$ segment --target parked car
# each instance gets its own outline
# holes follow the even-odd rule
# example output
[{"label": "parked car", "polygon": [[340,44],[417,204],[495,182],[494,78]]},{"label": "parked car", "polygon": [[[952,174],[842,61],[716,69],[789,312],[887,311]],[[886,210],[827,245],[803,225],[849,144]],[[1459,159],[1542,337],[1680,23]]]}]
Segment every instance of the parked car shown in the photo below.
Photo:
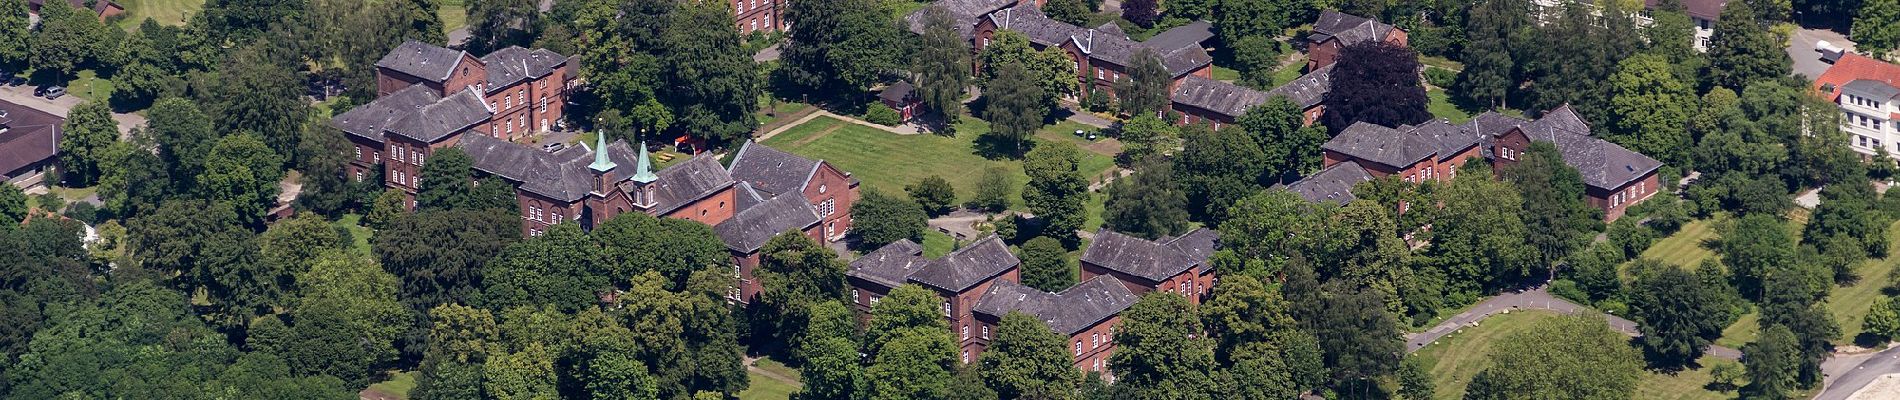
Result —
[{"label": "parked car", "polygon": [[54,86],[46,90],[45,97],[50,100],[56,99],[66,94],[66,89],[61,86]]},{"label": "parked car", "polygon": [[34,96],[39,97],[44,96],[47,90],[51,86],[37,86],[34,90]]},{"label": "parked car", "polygon": [[562,150],[566,147],[563,143],[556,142],[554,143],[549,143],[542,146],[542,150],[545,152],[554,152]]}]

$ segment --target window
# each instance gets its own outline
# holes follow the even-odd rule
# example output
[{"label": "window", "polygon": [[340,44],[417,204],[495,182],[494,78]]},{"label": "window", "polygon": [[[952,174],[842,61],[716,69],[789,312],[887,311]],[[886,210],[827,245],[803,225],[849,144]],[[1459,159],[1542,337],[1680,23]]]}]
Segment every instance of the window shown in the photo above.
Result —
[{"label": "window", "polygon": [[860,293],[859,289],[854,288],[852,291],[852,298],[855,303],[862,304],[862,300],[860,298]]},{"label": "window", "polygon": [[951,315],[951,306],[950,302],[946,300],[942,304],[942,310],[944,315],[947,316]]},{"label": "window", "polygon": [[870,296],[869,304],[873,306],[874,306],[881,300],[881,296],[879,295],[874,294]]},{"label": "window", "polygon": [[1100,359],[1096,359],[1092,361],[1092,369],[1097,372],[1101,371],[1101,361]]},{"label": "window", "polygon": [[987,324],[980,327],[981,337],[986,340],[990,339],[990,328]]},{"label": "window", "polygon": [[359,170],[354,172],[354,180],[360,183],[363,179],[363,172]]},{"label": "window", "polygon": [[1096,69],[1096,76],[1097,80],[1104,79],[1104,70],[1100,69]]},{"label": "window", "polygon": [[1097,333],[1091,333],[1091,349],[1098,348],[1100,345],[1100,335]]},{"label": "window", "polygon": [[821,215],[825,216],[829,216],[834,214],[836,210],[835,207],[835,199],[827,199],[820,203],[820,211]]},{"label": "window", "polygon": [[566,216],[562,213],[557,213],[552,213],[552,224],[561,224]]},{"label": "window", "polygon": [[961,358],[963,363],[967,364],[970,363],[970,352],[967,350],[963,350]]},{"label": "window", "polygon": [[821,184],[819,188],[819,193],[822,194],[826,193],[828,188],[827,189],[827,185],[823,184]]},{"label": "window", "polygon": [[1074,342],[1073,351],[1074,355],[1079,356],[1082,352],[1082,343],[1079,339]]},{"label": "window", "polygon": [[362,159],[362,147],[355,147],[354,150],[354,154],[355,152],[354,158],[358,159],[358,160]]},{"label": "window", "polygon": [[411,154],[415,165],[419,166],[423,165],[425,156],[422,152],[415,152]]},{"label": "window", "polygon": [[968,325],[963,325],[961,328],[961,338],[965,340],[969,339],[970,335],[970,330]]},{"label": "window", "polygon": [[542,209],[537,206],[530,206],[529,219],[537,221],[542,221]]}]

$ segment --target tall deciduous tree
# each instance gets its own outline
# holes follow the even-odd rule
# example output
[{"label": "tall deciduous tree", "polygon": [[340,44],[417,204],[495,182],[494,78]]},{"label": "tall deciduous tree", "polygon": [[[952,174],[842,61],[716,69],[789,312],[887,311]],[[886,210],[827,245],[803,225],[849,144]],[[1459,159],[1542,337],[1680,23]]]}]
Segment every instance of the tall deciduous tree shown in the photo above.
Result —
[{"label": "tall deciduous tree", "polygon": [[883,74],[898,68],[904,56],[904,38],[888,2],[873,0],[843,0],[835,1],[792,2],[785,7],[784,20],[790,27],[783,49],[783,70],[794,83],[816,91],[822,96],[836,96],[840,99],[849,98],[873,83]]},{"label": "tall deciduous tree", "polygon": [[913,330],[934,330],[944,332],[949,331],[939,304],[942,300],[932,290],[913,284],[906,284],[894,289],[877,304],[872,307],[871,318],[866,324],[864,332],[864,349],[869,350],[873,356],[888,342],[901,332]]},{"label": "tall deciduous tree", "polygon": [[473,160],[464,152],[458,148],[451,147],[434,151],[428,158],[422,169],[420,181],[416,196],[416,208],[426,210],[445,210],[462,208],[469,203],[472,190]]},{"label": "tall deciduous tree", "polygon": [[673,20],[661,40],[666,51],[661,58],[663,82],[667,83],[659,92],[661,101],[669,105],[675,118],[674,128],[720,143],[737,143],[749,138],[756,127],[752,114],[756,109],[761,86],[756,64],[745,49],[730,11],[723,3],[683,3],[672,15]]},{"label": "tall deciduous tree", "polygon": [[1110,365],[1119,378],[1116,386],[1135,398],[1154,399],[1203,399],[1214,395],[1213,375],[1215,366],[1212,339],[1200,335],[1202,327],[1195,308],[1182,296],[1158,292],[1145,295],[1122,314],[1122,326],[1112,338],[1118,348],[1110,358]]},{"label": "tall deciduous tree", "polygon": [[1134,23],[1144,28],[1148,28],[1152,27],[1159,17],[1160,6],[1158,0],[1128,0],[1121,3],[1122,18]]},{"label": "tall deciduous tree", "polygon": [[1188,229],[1188,220],[1186,192],[1175,181],[1171,164],[1163,160],[1152,159],[1142,162],[1133,175],[1111,182],[1106,189],[1107,198],[1102,216],[1108,227],[1115,231],[1150,239],[1182,233]]},{"label": "tall deciduous tree", "polygon": [[1089,16],[1093,14],[1091,4],[1083,0],[1049,0],[1042,6],[1044,12],[1052,19],[1079,26],[1087,24]]},{"label": "tall deciduous tree", "polygon": [[1119,160],[1131,164],[1144,161],[1151,157],[1174,152],[1179,143],[1179,130],[1177,126],[1151,113],[1144,113],[1125,121],[1120,128],[1119,137],[1124,146]]},{"label": "tall deciduous tree", "polygon": [[1029,209],[1045,222],[1043,232],[1045,236],[1056,238],[1073,248],[1077,230],[1081,229],[1087,217],[1085,209],[1088,195],[1088,183],[1079,170],[1080,152],[1072,145],[1062,142],[1049,142],[1037,146],[1025,157],[1024,168],[1029,180],[1023,191],[1023,197]]},{"label": "tall deciduous tree", "polygon": [[1357,122],[1365,122],[1389,127],[1421,123],[1431,118],[1431,114],[1426,110],[1427,98],[1418,73],[1420,69],[1417,52],[1411,49],[1382,41],[1368,41],[1341,49],[1332,73],[1334,85],[1325,100],[1326,111],[1322,119],[1327,127],[1337,132]]},{"label": "tall deciduous tree", "polygon": [[284,174],[281,157],[253,134],[247,132],[226,136],[214,145],[206,159],[204,171],[195,178],[197,192],[201,197],[212,201],[230,204],[244,222],[254,224],[261,223],[265,215],[276,203],[280,180]]},{"label": "tall deciduous tree", "polygon": [[1595,216],[1595,210],[1585,203],[1585,186],[1580,173],[1565,163],[1555,146],[1546,142],[1536,142],[1525,154],[1522,161],[1503,170],[1503,178],[1517,187],[1522,196],[1529,242],[1540,252],[1543,265],[1550,265],[1583,245],[1590,235],[1601,223]]},{"label": "tall deciduous tree", "polygon": [[1446,272],[1446,291],[1474,297],[1488,291],[1507,288],[1539,277],[1536,251],[1525,239],[1528,235],[1527,228],[1521,219],[1523,199],[1509,184],[1492,180],[1487,176],[1476,174],[1462,174],[1436,194],[1443,205],[1442,216],[1433,226],[1434,235],[1427,253]]},{"label": "tall deciduous tree", "polygon": [[1640,260],[1631,270],[1638,276],[1629,291],[1632,316],[1639,322],[1643,335],[1641,342],[1645,350],[1664,368],[1678,368],[1700,358],[1712,338],[1719,337],[1724,326],[1720,316],[1726,304],[1717,297],[1721,294],[1689,272],[1679,267],[1650,260]]},{"label": "tall deciduous tree", "polygon": [[1045,236],[1039,236],[1025,242],[1021,247],[1021,261],[1022,284],[1047,292],[1059,292],[1076,284],[1077,280],[1076,266],[1069,260],[1067,251],[1058,240]]},{"label": "tall deciduous tree", "polygon": [[236,51],[225,59],[215,81],[199,83],[209,88],[198,92],[198,103],[204,105],[205,114],[219,116],[213,120],[222,132],[254,132],[278,154],[291,154],[295,151],[298,134],[302,125],[309,122],[310,105],[305,100],[303,82],[295,72],[299,61],[286,49],[275,48],[270,43],[254,43]]},{"label": "tall deciduous tree", "polygon": [[870,388],[867,398],[871,400],[939,399],[946,399],[952,396],[951,388],[957,355],[956,345],[950,332],[942,329],[914,328],[894,332],[878,350],[865,372]]},{"label": "tall deciduous tree", "polygon": [[957,205],[955,189],[947,180],[938,175],[932,175],[904,188],[905,192],[915,201],[924,208],[925,212],[931,216],[939,216],[949,213],[953,207]]},{"label": "tall deciduous tree", "polygon": [[996,67],[996,75],[985,82],[984,94],[988,101],[984,117],[990,122],[992,135],[997,140],[1009,143],[1013,153],[1021,153],[1023,141],[1040,128],[1049,108],[1043,103],[1044,89],[1033,81],[1033,77],[1021,62],[1009,62]]},{"label": "tall deciduous tree", "polygon": [[1639,54],[1623,61],[1618,72],[1609,79],[1614,94],[1610,101],[1612,135],[1608,139],[1637,152],[1662,160],[1668,165],[1683,166],[1691,162],[1692,139],[1686,129],[1689,115],[1694,112],[1697,103],[1692,86],[1682,81],[1665,57],[1651,54]]},{"label": "tall deciduous tree", "polygon": [[521,236],[520,224],[516,215],[479,210],[448,210],[444,211],[428,211],[400,216],[385,229],[379,230],[372,240],[372,250],[385,268],[402,279],[402,299],[413,308],[424,309],[443,303],[472,303],[479,289],[480,273],[484,265]]},{"label": "tall deciduous tree", "polygon": [[300,371],[332,375],[354,382],[366,382],[377,367],[396,358],[395,341],[405,328],[409,313],[397,299],[399,281],[366,256],[336,250],[317,257],[309,270],[299,275],[300,287],[295,306],[290,314],[294,321],[290,340],[279,352]]},{"label": "tall deciduous tree", "polygon": [[873,190],[866,190],[862,197],[852,208],[853,230],[857,235],[863,248],[874,249],[899,240],[920,241],[927,226],[928,217],[921,205],[907,198],[889,195]]},{"label": "tall deciduous tree", "polygon": [[1230,217],[1228,207],[1238,200],[1254,193],[1262,187],[1257,180],[1268,161],[1256,141],[1240,129],[1210,130],[1206,125],[1196,124],[1183,129],[1184,149],[1174,160],[1173,171],[1182,188],[1186,190],[1190,215],[1197,221],[1217,226]]},{"label": "tall deciduous tree", "polygon": [[469,39],[467,44],[472,52],[478,54],[486,54],[509,46],[530,44],[541,28],[540,14],[534,1],[526,0],[472,0],[464,3],[465,10],[469,24]]},{"label": "tall deciduous tree", "polygon": [[607,293],[612,287],[606,265],[600,258],[600,249],[589,240],[576,224],[561,224],[549,228],[546,234],[510,245],[498,256],[483,266],[481,304],[489,309],[503,310],[515,307],[541,305],[554,307],[565,312],[575,312],[599,303],[598,293]]},{"label": "tall deciduous tree", "polygon": [[918,54],[912,66],[912,71],[920,98],[929,114],[940,119],[936,121],[938,132],[954,135],[954,127],[962,118],[962,102],[966,88],[970,81],[969,67],[971,59],[969,41],[963,39],[956,29],[956,23],[947,10],[941,7],[928,7],[923,17],[924,31]]},{"label": "tall deciduous tree", "polygon": [[1395,319],[1388,312],[1380,294],[1371,290],[1359,290],[1348,293],[1324,295],[1319,305],[1323,311],[1312,324],[1313,334],[1320,339],[1320,348],[1331,350],[1325,353],[1325,364],[1331,372],[1330,381],[1335,390],[1350,391],[1363,390],[1374,381],[1389,375],[1396,370],[1402,345]]},{"label": "tall deciduous tree", "polygon": [[70,4],[48,4],[39,7],[40,21],[38,31],[31,36],[30,62],[34,67],[51,71],[62,76],[76,72],[83,65],[96,61],[112,42],[100,39],[108,39],[106,35],[123,34],[114,30],[108,30],[91,10],[82,10]]},{"label": "tall deciduous tree", "polygon": [[1505,337],[1494,344],[1489,355],[1492,364],[1475,378],[1467,398],[1494,399],[1518,398],[1527,393],[1548,394],[1559,398],[1580,399],[1627,398],[1631,396],[1642,373],[1638,351],[1627,345],[1627,338],[1611,329],[1604,318],[1594,315],[1559,316],[1551,321]]},{"label": "tall deciduous tree", "polygon": [[1081,376],[1072,364],[1071,356],[1064,352],[1066,338],[1052,330],[1035,317],[1018,312],[1010,312],[1003,317],[995,333],[995,340],[985,350],[977,370],[986,386],[995,390],[1001,398],[1029,398],[1054,400],[1075,399]]},{"label": "tall deciduous tree", "polygon": [[800,322],[806,319],[803,314],[809,305],[829,300],[844,300],[846,291],[845,274],[846,267],[833,252],[802,234],[787,232],[774,237],[761,250],[761,262],[753,273],[762,287],[754,306],[759,308],[754,325],[767,331],[755,333],[755,337],[769,337],[781,340],[799,337],[804,332]]},{"label": "tall deciduous tree", "polygon": [[1877,54],[1884,54],[1900,47],[1900,1],[1890,0],[1865,0],[1852,24],[1850,36],[1859,48]]},{"label": "tall deciduous tree", "polygon": [[[1153,50],[1144,47],[1135,52],[1132,59],[1134,64],[1129,72],[1127,80],[1118,82],[1116,90],[1120,111],[1130,115],[1151,115],[1165,110],[1169,104],[1169,88],[1173,82],[1170,74],[1165,67],[1159,54]],[[1124,8],[1129,4],[1125,1]]]},{"label": "tall deciduous tree", "polygon": [[1750,399],[1790,399],[1789,393],[1794,390],[1800,354],[1799,346],[1794,335],[1787,327],[1776,325],[1767,328],[1756,341],[1744,346],[1742,362],[1745,368],[1749,383],[1741,389],[1742,398]]},{"label": "tall deciduous tree", "polygon": [[1323,152],[1319,148],[1329,139],[1323,126],[1306,126],[1306,119],[1300,107],[1284,96],[1274,96],[1266,104],[1251,108],[1237,120],[1237,124],[1251,134],[1264,153],[1266,164],[1262,176],[1263,181],[1283,182],[1317,171],[1322,163]]},{"label": "tall deciduous tree", "polygon": [[29,11],[26,0],[8,0],[0,5],[0,25],[5,27],[0,29],[0,63],[10,66],[24,66],[29,60],[30,43],[34,40],[31,30]]},{"label": "tall deciduous tree", "polygon": [[1781,45],[1756,17],[1756,11],[1748,1],[1735,1],[1726,4],[1715,26],[1710,42],[1708,53],[1710,61],[1706,84],[1739,91],[1756,81],[1770,79],[1787,74],[1791,68],[1791,61],[1785,52],[1780,51]]},{"label": "tall deciduous tree", "polygon": [[89,101],[79,105],[72,110],[64,126],[64,134],[60,139],[58,145],[62,179],[68,184],[78,187],[92,186],[98,181],[105,165],[103,163],[106,149],[118,140],[119,134],[116,121],[112,118],[110,110],[103,101]]},{"label": "tall deciduous tree", "polygon": [[729,266],[730,253],[708,225],[688,220],[652,217],[641,213],[624,213],[598,225],[590,235],[603,250],[603,256],[610,264],[608,275],[615,277],[633,276],[649,271],[658,271],[672,283],[669,288],[683,287],[692,272],[712,266]]}]

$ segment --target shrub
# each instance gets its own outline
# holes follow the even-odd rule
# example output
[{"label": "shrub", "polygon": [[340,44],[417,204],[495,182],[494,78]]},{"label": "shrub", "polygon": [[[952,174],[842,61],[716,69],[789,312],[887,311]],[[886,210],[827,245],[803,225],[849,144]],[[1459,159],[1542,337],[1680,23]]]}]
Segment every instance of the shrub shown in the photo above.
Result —
[{"label": "shrub", "polygon": [[1099,89],[1091,88],[1085,101],[1088,110],[1092,112],[1110,112],[1112,109],[1112,102],[1110,98],[1106,93]]},{"label": "shrub", "polygon": [[901,123],[901,116],[898,111],[880,102],[869,105],[865,116],[866,120],[872,123],[889,126],[895,126]]},{"label": "shrub", "polygon": [[1633,258],[1642,253],[1656,238],[1655,232],[1646,226],[1636,223],[1636,218],[1626,216],[1611,224],[1607,233],[1608,240],[1621,250],[1625,259]]},{"label": "shrub", "polygon": [[70,218],[90,224],[94,224],[98,223],[98,210],[94,204],[89,202],[82,201],[73,203],[66,211],[64,215]]},{"label": "shrub", "polygon": [[1452,86],[1456,79],[1458,73],[1450,70],[1441,68],[1427,66],[1424,71],[1426,82],[1433,86],[1440,88],[1448,88]]},{"label": "shrub", "polygon": [[1014,185],[1007,169],[999,167],[992,167],[984,171],[976,183],[976,193],[966,206],[970,208],[993,212],[1000,212],[1008,207],[1010,194]]},{"label": "shrub", "polygon": [[55,193],[48,192],[35,196],[39,204],[39,209],[54,212],[59,212],[64,210],[66,203],[63,197]]},{"label": "shrub", "polygon": [[1558,279],[1551,282],[1549,286],[1549,292],[1558,297],[1582,304],[1589,304],[1592,302],[1584,291],[1579,288],[1575,282],[1567,279]]},{"label": "shrub", "polygon": [[907,186],[903,189],[918,203],[923,207],[927,214],[933,217],[948,213],[956,201],[954,189],[949,182],[940,176],[932,175],[916,183]]}]

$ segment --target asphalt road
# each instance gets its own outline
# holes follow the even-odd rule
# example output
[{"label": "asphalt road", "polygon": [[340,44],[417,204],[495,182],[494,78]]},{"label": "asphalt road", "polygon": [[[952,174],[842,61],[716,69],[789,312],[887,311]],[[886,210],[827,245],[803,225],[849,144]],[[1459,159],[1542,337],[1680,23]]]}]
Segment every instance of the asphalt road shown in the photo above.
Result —
[{"label": "asphalt road", "polygon": [[[1830,375],[1823,391],[1814,400],[1845,400],[1878,378],[1884,375],[1900,373],[1900,347],[1896,347],[1868,356],[1837,356],[1829,361],[1841,360],[1851,362],[1852,359],[1865,359],[1849,370],[1836,376],[1834,371],[1828,371]],[[1900,393],[1893,393],[1891,398],[1900,398]]]},{"label": "asphalt road", "polygon": [[1827,30],[1802,28],[1795,31],[1790,37],[1790,41],[1785,50],[1793,61],[1793,72],[1798,75],[1803,75],[1810,81],[1820,76],[1831,64],[1822,61],[1814,48],[1816,42],[1824,40],[1841,47],[1850,50],[1854,49],[1853,43],[1847,40],[1845,36],[1839,33]]}]

